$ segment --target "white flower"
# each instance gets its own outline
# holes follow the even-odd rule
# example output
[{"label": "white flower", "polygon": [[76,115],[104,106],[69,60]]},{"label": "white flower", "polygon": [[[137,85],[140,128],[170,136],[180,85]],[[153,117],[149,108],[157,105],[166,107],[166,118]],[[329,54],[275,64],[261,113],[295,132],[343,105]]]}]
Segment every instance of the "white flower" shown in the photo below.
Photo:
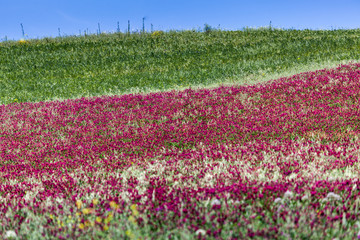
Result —
[{"label": "white flower", "polygon": [[333,181],[337,179],[333,177],[329,177],[328,180],[329,181]]},{"label": "white flower", "polygon": [[281,198],[276,198],[274,201],[275,205],[276,204],[280,202],[281,204],[282,200]]},{"label": "white flower", "polygon": [[202,229],[198,229],[195,233],[197,235],[201,234],[202,235],[206,235],[206,231]]},{"label": "white flower", "polygon": [[293,193],[289,191],[286,191],[284,195],[284,198],[289,198],[293,197]]},{"label": "white flower", "polygon": [[4,237],[5,239],[12,238],[16,238],[17,237],[16,233],[12,230],[10,230],[6,232]]},{"label": "white flower", "polygon": [[331,200],[341,200],[341,197],[339,195],[332,193],[334,192],[329,192],[331,193],[328,193],[327,197],[326,197],[323,199],[321,200],[324,202]]},{"label": "white flower", "polygon": [[221,203],[218,199],[214,199],[211,203],[212,206],[217,205],[221,205]]},{"label": "white flower", "polygon": [[303,201],[305,201],[309,199],[309,196],[305,194],[301,199]]},{"label": "white flower", "polygon": [[347,225],[346,215],[347,214],[343,213],[342,224],[344,227]]},{"label": "white flower", "polygon": [[337,200],[341,200],[341,197],[339,195],[335,194],[332,192],[328,193],[328,194],[326,198],[331,199]]}]

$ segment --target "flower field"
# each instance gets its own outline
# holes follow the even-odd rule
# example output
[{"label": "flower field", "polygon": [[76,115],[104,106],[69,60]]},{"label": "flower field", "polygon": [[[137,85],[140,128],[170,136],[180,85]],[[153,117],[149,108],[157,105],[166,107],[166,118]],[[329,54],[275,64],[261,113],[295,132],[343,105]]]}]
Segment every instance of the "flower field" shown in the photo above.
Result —
[{"label": "flower field", "polygon": [[0,106],[0,205],[1,233],[25,239],[49,238],[64,239],[169,239],[291,239],[356,239],[360,230],[359,208],[360,192],[359,171],[360,141],[360,64],[352,63],[335,68],[303,73],[251,86],[223,86],[211,89],[190,89],[157,93],[94,97],[52,102],[16,103]]}]

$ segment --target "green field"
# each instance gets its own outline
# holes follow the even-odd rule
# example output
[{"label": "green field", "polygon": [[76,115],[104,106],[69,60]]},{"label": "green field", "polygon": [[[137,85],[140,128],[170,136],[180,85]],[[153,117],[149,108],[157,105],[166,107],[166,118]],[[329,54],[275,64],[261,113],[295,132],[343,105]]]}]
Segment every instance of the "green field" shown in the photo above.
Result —
[{"label": "green field", "polygon": [[122,33],[81,36],[82,37],[47,38],[22,42],[9,41],[0,43],[0,104],[7,104],[14,102],[36,102],[54,100],[71,99],[90,96],[115,95],[128,93],[165,91],[172,89],[179,89],[203,87],[212,87],[231,84],[250,84],[302,72],[328,67],[334,67],[339,64],[357,60],[360,56],[360,30],[286,30],[262,28],[260,29],[245,29],[241,31],[213,31],[207,32],[183,31],[159,32],[127,35]]}]

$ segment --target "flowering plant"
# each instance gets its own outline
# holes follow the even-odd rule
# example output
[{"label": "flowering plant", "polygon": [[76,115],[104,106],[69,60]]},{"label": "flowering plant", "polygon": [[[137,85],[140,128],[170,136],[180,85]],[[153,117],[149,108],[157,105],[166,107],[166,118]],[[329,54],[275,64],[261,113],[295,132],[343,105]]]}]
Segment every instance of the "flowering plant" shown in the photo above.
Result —
[{"label": "flowering plant", "polygon": [[15,103],[0,107],[0,175],[0,217],[2,221],[0,232],[14,231],[19,237],[30,233],[25,229],[36,228],[33,236],[64,238],[110,234],[119,238],[135,238],[143,236],[179,236],[225,238],[249,238],[254,237],[279,238],[283,236],[298,238],[316,238],[327,235],[340,238],[357,236],[359,189],[359,130],[360,64],[348,64],[334,69],[303,73],[264,84],[168,92],[79,99],[61,102]]}]

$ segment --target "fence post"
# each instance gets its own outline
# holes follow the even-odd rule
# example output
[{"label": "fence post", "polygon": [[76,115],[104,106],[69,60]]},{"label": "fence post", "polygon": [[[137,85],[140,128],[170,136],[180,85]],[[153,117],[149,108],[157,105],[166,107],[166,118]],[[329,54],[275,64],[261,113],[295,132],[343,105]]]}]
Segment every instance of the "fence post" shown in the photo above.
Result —
[{"label": "fence post", "polygon": [[145,22],[145,17],[143,17],[142,20],[143,25],[141,26],[143,26],[142,31],[144,34],[145,32],[145,27],[144,20]]},{"label": "fence post", "polygon": [[23,29],[23,24],[21,22],[20,26],[21,24],[22,34],[23,38],[25,38],[24,27]]}]

